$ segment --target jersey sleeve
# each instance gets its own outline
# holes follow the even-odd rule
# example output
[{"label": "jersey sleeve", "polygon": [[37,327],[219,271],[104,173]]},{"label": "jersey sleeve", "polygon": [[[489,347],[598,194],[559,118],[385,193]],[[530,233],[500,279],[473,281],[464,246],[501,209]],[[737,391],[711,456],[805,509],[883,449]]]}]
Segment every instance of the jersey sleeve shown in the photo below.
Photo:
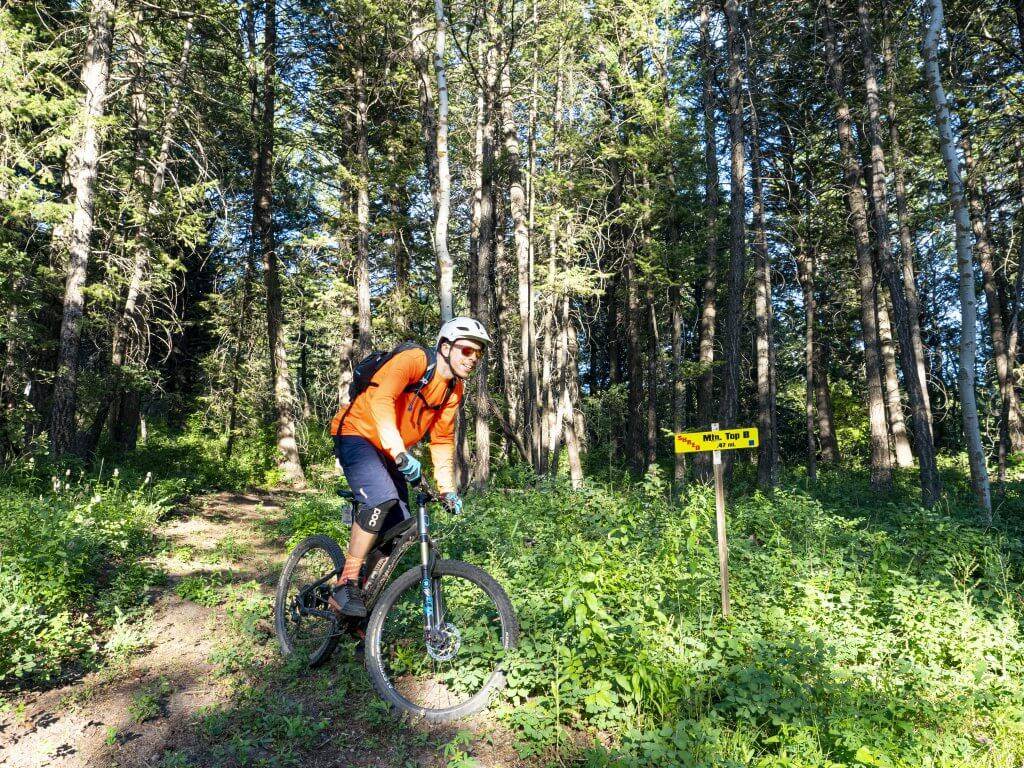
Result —
[{"label": "jersey sleeve", "polygon": [[441,494],[457,490],[455,482],[455,422],[463,392],[461,381],[431,430],[430,452],[434,471],[434,479]]},{"label": "jersey sleeve", "polygon": [[426,355],[420,350],[413,349],[399,353],[380,368],[373,378],[374,385],[370,390],[370,407],[372,416],[376,425],[381,446],[393,459],[406,450],[405,444],[397,425],[396,402],[406,387],[418,381],[423,375],[427,367]]}]

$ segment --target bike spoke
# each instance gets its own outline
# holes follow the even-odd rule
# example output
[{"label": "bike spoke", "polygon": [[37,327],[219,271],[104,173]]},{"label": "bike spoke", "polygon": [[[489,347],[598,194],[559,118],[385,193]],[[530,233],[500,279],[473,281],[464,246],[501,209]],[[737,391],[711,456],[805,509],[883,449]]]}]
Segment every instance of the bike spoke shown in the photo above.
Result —
[{"label": "bike spoke", "polygon": [[445,611],[443,631],[430,641],[425,637],[422,595],[418,582],[406,590],[388,613],[381,633],[380,654],[384,673],[398,694],[415,706],[433,710],[451,708],[463,704],[484,688],[504,657],[501,618],[492,600],[481,587],[469,580],[455,575],[445,575],[442,580]]}]

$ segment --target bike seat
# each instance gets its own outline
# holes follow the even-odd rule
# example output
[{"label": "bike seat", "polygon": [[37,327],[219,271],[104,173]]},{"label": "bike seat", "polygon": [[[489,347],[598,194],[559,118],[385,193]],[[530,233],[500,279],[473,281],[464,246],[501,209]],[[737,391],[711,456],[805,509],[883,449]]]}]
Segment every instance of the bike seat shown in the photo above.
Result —
[{"label": "bike seat", "polygon": [[346,489],[339,488],[337,491],[338,496],[349,501],[355,502],[355,496],[353,491]]}]

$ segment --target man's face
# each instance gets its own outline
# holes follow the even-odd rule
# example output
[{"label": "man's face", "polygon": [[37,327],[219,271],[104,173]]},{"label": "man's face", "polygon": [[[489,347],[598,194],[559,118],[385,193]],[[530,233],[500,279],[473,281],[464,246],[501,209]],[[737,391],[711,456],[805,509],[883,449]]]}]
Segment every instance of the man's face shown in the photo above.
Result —
[{"label": "man's face", "polygon": [[451,344],[449,360],[454,374],[460,378],[464,379],[471,376],[482,356],[483,350],[480,344],[466,339],[460,339]]}]

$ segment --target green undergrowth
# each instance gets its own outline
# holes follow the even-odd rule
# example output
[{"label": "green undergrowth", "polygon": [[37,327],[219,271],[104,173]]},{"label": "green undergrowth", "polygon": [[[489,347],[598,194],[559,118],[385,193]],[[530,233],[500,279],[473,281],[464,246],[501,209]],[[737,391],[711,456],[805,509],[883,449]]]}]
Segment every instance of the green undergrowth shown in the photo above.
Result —
[{"label": "green undergrowth", "polygon": [[374,694],[353,642],[345,637],[327,666],[311,671],[302,658],[283,659],[268,626],[272,615],[272,596],[255,581],[223,587],[219,596],[225,620],[219,624],[218,640],[210,659],[215,666],[215,677],[226,694],[221,702],[197,710],[190,719],[191,734],[186,743],[163,752],[156,764],[165,768],[234,768],[238,766],[273,768],[319,764],[328,756],[338,765],[365,764],[352,755],[373,755],[373,764],[403,768],[426,764],[416,755],[441,753],[446,747],[444,735],[429,735],[391,717],[387,705]]},{"label": "green undergrowth", "polygon": [[52,478],[50,487],[42,492],[31,483],[0,486],[0,685],[7,686],[22,682],[40,682],[52,678],[73,661],[87,667],[104,649],[103,636],[130,619],[132,613],[141,607],[146,590],[161,578],[159,573],[139,560],[153,548],[152,530],[159,516],[168,509],[168,499],[145,485],[130,485],[117,477],[96,481],[68,474]]},{"label": "green undergrowth", "polygon": [[119,458],[101,454],[92,467],[76,464],[51,465],[44,453],[0,472],[0,689],[46,683],[64,673],[85,670],[115,650],[110,645],[143,609],[148,589],[163,577],[144,561],[157,545],[153,532],[159,519],[192,494],[218,488],[238,488],[264,480],[266,463],[252,465],[252,456],[243,452],[234,460],[224,461],[220,445],[196,432],[168,436],[157,431],[135,453]]},{"label": "green undergrowth", "polygon": [[[510,594],[523,627],[523,644],[510,666],[509,685],[499,711],[517,735],[516,748],[527,763],[574,762],[591,766],[945,766],[1017,768],[1024,755],[1024,547],[1013,526],[981,529],[957,492],[933,512],[917,506],[911,477],[902,475],[892,496],[875,496],[860,473],[823,474],[812,490],[797,478],[770,496],[735,491],[728,510],[732,615],[721,616],[712,492],[696,485],[672,503],[657,471],[627,490],[591,484],[577,491],[557,483],[533,490],[516,488],[470,497],[464,519],[437,514],[434,527],[446,555],[478,563],[495,575]],[[284,526],[292,541],[314,532],[338,533],[338,504],[327,496],[293,505]]]}]

